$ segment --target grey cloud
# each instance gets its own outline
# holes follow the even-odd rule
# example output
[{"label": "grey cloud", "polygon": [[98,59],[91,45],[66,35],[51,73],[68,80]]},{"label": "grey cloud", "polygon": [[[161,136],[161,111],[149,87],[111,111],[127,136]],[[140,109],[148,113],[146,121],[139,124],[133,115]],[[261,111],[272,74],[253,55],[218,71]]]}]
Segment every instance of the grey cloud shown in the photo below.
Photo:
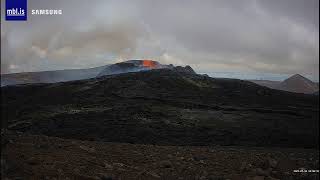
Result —
[{"label": "grey cloud", "polygon": [[[228,65],[232,68],[232,65],[239,67],[239,63],[242,63],[242,68],[250,70],[277,73],[297,73],[306,74],[311,73],[315,77],[319,76],[317,67],[319,54],[318,37],[318,27],[314,26],[308,26],[309,21],[301,23],[296,20],[299,14],[303,14],[303,8],[295,7],[291,11],[299,11],[291,18],[290,8],[286,8],[282,13],[278,13],[279,9],[270,10],[270,6],[265,6],[266,1],[238,1],[238,3],[227,1],[215,1],[216,3],[211,3],[206,1],[203,3],[195,3],[195,1],[188,1],[182,4],[177,4],[171,3],[169,8],[164,4],[156,6],[156,10],[152,9],[153,12],[149,17],[155,21],[150,21],[154,31],[172,36],[172,32],[174,32],[174,38],[189,51],[195,54],[200,51],[208,57],[201,59],[199,55],[188,59],[187,56],[184,60],[189,63],[199,61],[198,64],[218,63]],[[307,16],[300,19],[307,19],[311,22],[314,22],[307,18],[312,14],[318,14],[318,10],[316,7],[308,9]],[[281,1],[280,4],[286,4],[290,7],[291,1]],[[163,17],[157,16],[165,9]],[[215,59],[218,55],[219,59]]]},{"label": "grey cloud", "polygon": [[[219,71],[260,72],[293,74],[298,73],[308,75],[317,80],[319,73],[318,62],[319,54],[319,29],[318,18],[319,14],[318,1],[314,0],[303,1],[295,0],[227,0],[204,1],[188,0],[183,2],[179,1],[159,1],[139,0],[133,1],[97,0],[93,1],[79,0],[62,1],[38,0],[29,0],[29,7],[36,8],[62,8],[64,14],[60,17],[29,16],[30,20],[26,23],[17,23],[5,22],[1,25],[5,32],[8,42],[3,44],[8,47],[1,48],[7,55],[1,57],[3,67],[10,68],[6,71],[30,71],[70,68],[79,68],[102,65],[123,59],[146,58],[152,58],[165,63],[184,64],[189,64],[194,66],[198,72]],[[9,48],[16,53],[10,55]],[[9,69],[13,66],[17,69]]]}]

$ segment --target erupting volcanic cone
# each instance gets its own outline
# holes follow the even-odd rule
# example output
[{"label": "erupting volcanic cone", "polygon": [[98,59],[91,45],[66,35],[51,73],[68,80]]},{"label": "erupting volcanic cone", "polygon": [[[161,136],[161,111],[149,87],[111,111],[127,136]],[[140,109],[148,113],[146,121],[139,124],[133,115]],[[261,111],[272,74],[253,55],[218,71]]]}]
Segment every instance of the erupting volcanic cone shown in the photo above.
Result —
[{"label": "erupting volcanic cone", "polygon": [[144,67],[153,68],[151,69],[156,68],[157,64],[156,61],[148,60],[143,60],[143,65]]}]

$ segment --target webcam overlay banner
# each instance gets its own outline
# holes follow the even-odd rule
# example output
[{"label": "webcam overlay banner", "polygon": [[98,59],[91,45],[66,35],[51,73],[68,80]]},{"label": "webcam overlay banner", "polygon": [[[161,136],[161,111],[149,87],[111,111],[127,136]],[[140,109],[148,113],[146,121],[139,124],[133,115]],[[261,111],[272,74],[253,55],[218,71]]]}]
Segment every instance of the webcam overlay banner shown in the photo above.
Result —
[{"label": "webcam overlay banner", "polygon": [[[28,10],[27,1],[28,0],[6,0],[6,6],[5,4],[6,10],[6,21],[27,21]],[[31,15],[60,15],[62,14],[62,10],[60,9],[32,9],[31,11]]]},{"label": "webcam overlay banner", "polygon": [[26,21],[27,19],[27,0],[6,0],[6,6],[5,4],[6,10],[6,20],[9,21]]}]

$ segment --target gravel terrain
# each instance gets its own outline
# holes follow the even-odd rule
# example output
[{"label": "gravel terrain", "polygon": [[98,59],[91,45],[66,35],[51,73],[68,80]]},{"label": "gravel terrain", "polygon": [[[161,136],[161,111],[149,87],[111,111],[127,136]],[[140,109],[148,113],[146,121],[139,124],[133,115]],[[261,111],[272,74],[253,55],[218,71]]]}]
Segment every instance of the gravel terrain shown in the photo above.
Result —
[{"label": "gravel terrain", "polygon": [[265,148],[261,148],[210,146],[197,147],[191,146],[166,146],[144,145],[120,143],[108,143],[89,141],[82,141],[16,133],[12,132],[5,136],[6,141],[2,151],[2,158],[1,158],[3,178],[12,179],[84,179],[92,180],[117,179],[197,179],[201,180],[210,179],[214,180],[221,179],[237,179],[241,180],[250,179],[258,180],[263,179],[267,180],[286,179],[306,179],[315,180],[319,178],[319,173],[294,173],[293,170],[300,169],[304,169],[308,170],[319,169],[319,151],[307,149]]}]

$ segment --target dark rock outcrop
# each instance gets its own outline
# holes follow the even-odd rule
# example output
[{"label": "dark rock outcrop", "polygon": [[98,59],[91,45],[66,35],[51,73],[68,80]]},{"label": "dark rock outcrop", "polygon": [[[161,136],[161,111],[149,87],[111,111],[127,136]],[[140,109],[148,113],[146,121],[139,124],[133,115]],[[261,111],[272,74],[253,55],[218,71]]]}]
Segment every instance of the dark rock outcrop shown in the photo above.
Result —
[{"label": "dark rock outcrop", "polygon": [[183,73],[196,74],[194,70],[188,65],[184,67],[180,66],[173,67],[173,70],[177,72]]}]

